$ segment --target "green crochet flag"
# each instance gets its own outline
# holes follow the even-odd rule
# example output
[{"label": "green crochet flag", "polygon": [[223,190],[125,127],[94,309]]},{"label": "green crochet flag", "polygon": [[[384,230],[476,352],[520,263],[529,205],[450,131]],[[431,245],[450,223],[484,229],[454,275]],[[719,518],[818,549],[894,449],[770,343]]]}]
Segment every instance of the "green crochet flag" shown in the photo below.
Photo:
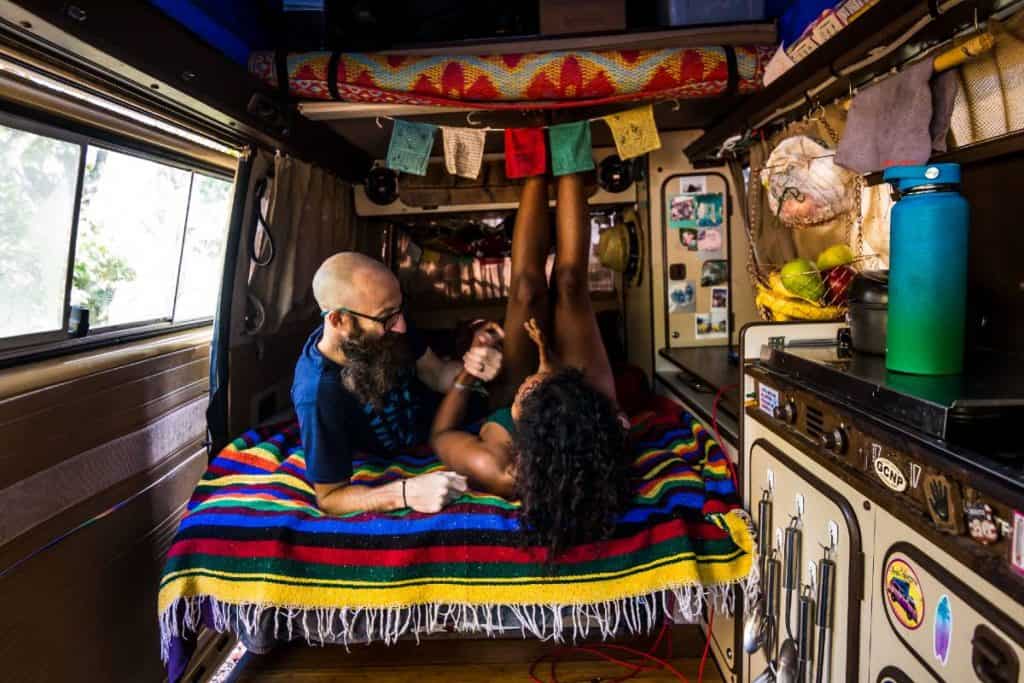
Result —
[{"label": "green crochet flag", "polygon": [[592,153],[590,122],[585,120],[576,122],[554,125],[549,128],[549,137],[552,169],[553,175],[558,176],[595,169]]},{"label": "green crochet flag", "polygon": [[388,168],[406,173],[418,175],[425,175],[437,128],[433,125],[411,122],[395,119],[393,131],[387,154],[386,163]]}]

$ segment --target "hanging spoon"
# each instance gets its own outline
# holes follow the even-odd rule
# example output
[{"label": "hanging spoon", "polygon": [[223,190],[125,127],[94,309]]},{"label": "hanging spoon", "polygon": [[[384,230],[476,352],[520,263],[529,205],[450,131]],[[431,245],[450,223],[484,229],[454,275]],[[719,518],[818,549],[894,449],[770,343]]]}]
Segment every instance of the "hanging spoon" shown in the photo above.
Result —
[{"label": "hanging spoon", "polygon": [[758,651],[764,643],[766,638],[766,624],[765,599],[763,593],[754,603],[746,615],[743,628],[743,648],[745,653],[752,654]]},{"label": "hanging spoon", "polygon": [[752,606],[744,621],[743,634],[743,649],[748,654],[753,654],[765,644],[769,616],[766,610],[766,572],[765,567],[771,546],[772,510],[771,494],[769,490],[764,490],[758,506],[758,526],[757,547],[761,573],[758,598]]},{"label": "hanging spoon", "polygon": [[797,679],[798,654],[796,641],[791,638],[787,638],[782,644],[780,650],[776,668],[776,680],[780,683],[796,683]]}]

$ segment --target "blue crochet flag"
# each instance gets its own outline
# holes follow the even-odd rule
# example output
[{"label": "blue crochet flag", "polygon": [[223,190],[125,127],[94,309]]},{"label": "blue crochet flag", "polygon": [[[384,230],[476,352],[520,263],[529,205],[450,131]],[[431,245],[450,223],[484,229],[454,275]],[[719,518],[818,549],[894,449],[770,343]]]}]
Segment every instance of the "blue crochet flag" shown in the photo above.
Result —
[{"label": "blue crochet flag", "polygon": [[417,175],[425,175],[435,136],[438,126],[395,119],[386,159],[387,167],[394,170]]}]

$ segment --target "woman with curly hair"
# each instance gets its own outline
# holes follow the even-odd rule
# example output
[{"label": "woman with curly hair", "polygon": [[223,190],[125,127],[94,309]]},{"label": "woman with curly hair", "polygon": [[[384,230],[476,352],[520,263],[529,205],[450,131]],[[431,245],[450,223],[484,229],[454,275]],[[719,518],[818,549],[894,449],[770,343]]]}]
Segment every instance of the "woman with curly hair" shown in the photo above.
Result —
[{"label": "woman with curly hair", "polygon": [[628,464],[624,454],[628,422],[617,408],[613,376],[590,299],[588,270],[591,235],[581,174],[557,177],[555,257],[550,290],[545,270],[552,237],[549,223],[547,180],[544,176],[526,178],[512,238],[512,279],[505,320],[507,335],[493,322],[476,333],[476,343],[504,343],[505,372],[502,383],[492,393],[502,407],[493,412],[476,434],[460,430],[475,379],[463,372],[442,402],[433,424],[431,443],[441,460],[452,469],[468,477],[473,488],[521,500],[520,522],[527,544],[546,548],[552,562],[571,546],[608,537],[629,497]]}]

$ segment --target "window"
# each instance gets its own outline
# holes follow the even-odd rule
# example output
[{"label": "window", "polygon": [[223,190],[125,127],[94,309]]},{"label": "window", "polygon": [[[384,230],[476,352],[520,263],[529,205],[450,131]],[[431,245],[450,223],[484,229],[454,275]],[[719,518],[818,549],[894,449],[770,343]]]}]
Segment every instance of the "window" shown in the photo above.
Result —
[{"label": "window", "polygon": [[0,123],[0,244],[0,346],[11,348],[66,339],[72,306],[88,310],[90,335],[139,326],[200,321],[213,318],[219,289],[233,186],[230,180],[176,164],[127,152],[59,131],[36,126]]},{"label": "window", "polygon": [[49,138],[0,125],[0,242],[3,246],[0,250],[0,337],[26,336],[60,330],[64,322],[64,294],[67,284],[69,249],[81,152],[79,145]]}]

